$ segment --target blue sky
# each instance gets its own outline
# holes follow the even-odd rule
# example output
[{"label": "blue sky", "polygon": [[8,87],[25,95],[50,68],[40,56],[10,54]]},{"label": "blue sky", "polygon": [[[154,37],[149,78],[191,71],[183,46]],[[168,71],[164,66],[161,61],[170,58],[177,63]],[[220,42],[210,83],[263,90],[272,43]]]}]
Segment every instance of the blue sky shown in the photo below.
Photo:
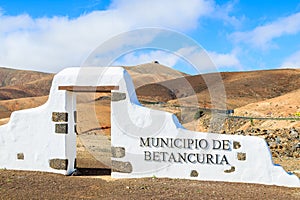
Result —
[{"label": "blue sky", "polygon": [[[0,0],[0,66],[50,72],[57,72],[64,68],[71,66],[80,66],[94,49],[113,36],[139,28],[154,27],[177,31],[193,39],[205,49],[219,71],[235,71],[300,67],[300,2],[295,0],[286,1],[278,0],[251,1],[241,0],[226,1],[218,0],[192,0],[188,1],[174,0],[167,0],[163,1],[157,0],[116,0],[112,1],[92,0],[50,0],[46,1],[30,0],[26,1],[18,0]],[[132,52],[118,59],[114,64],[134,65],[157,60],[161,63],[188,73],[193,73],[185,62],[168,52],[153,49],[149,50]]]}]

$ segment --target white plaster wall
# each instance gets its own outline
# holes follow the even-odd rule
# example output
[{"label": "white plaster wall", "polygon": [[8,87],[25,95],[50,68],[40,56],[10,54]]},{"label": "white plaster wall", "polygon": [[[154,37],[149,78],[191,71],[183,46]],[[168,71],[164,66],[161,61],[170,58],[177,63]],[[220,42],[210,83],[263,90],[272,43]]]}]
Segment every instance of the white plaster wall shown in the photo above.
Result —
[{"label": "white plaster wall", "polygon": [[[58,90],[58,86],[76,85],[81,86],[95,86],[118,85],[120,90],[112,92],[126,93],[126,100],[112,102],[111,120],[112,136],[111,142],[113,147],[122,147],[126,149],[125,156],[121,158],[113,158],[113,160],[124,162],[130,162],[132,166],[132,173],[113,172],[111,176],[120,178],[159,177],[182,178],[202,180],[225,181],[243,182],[267,184],[281,185],[295,187],[300,187],[299,179],[294,175],[289,175],[279,166],[273,165],[270,152],[264,140],[258,137],[225,135],[188,131],[182,127],[175,116],[169,113],[149,109],[141,106],[137,99],[131,78],[123,68],[67,68],[55,76],[51,88],[49,99],[45,105],[36,108],[14,112],[8,124],[0,126],[0,168],[26,170],[46,171],[64,174],[70,174],[74,169],[74,161],[76,154],[76,136],[73,128],[75,123],[73,119],[73,113],[75,109],[75,93]],[[240,142],[241,146],[239,149],[231,149],[230,151],[214,150],[213,153],[225,154],[229,161],[230,165],[210,165],[186,163],[171,163],[145,161],[143,152],[147,150],[156,151],[174,151],[174,149],[148,149],[140,146],[140,137],[199,138],[225,140]],[[52,120],[52,112],[69,112],[69,134],[55,134],[55,124]],[[69,159],[68,170],[54,170],[49,165],[49,159]],[[244,162],[237,159],[237,152],[246,153],[247,158]],[[190,177],[191,170],[195,170],[199,173],[199,177]],[[17,153],[24,153],[24,160],[17,160]],[[223,173],[231,167],[235,166],[235,171],[230,173]]]},{"label": "white plaster wall", "polygon": [[[73,113],[76,109],[76,93],[58,90],[58,86],[81,85],[86,86],[113,85],[117,85],[120,79],[123,79],[123,74],[124,70],[121,68],[102,68],[69,68],[62,71],[55,76],[52,85],[48,101],[43,105],[39,107],[30,109],[13,112],[8,123],[0,127],[0,168],[5,169],[27,170],[44,171],[65,174],[71,174],[74,170],[74,160],[76,156],[76,135],[74,132],[74,123]],[[55,124],[57,123],[52,121],[52,112],[68,112],[68,134],[59,134],[55,133]],[[68,159],[68,166],[67,170],[57,170],[49,167],[49,159]],[[17,160],[17,153],[24,153],[24,160]]]},{"label": "white plaster wall", "polygon": [[[116,172],[112,172],[112,177],[117,178],[164,177],[203,180],[255,183],[273,185],[296,187],[300,187],[300,182],[297,176],[289,174],[283,170],[281,166],[275,166],[272,161],[271,153],[265,141],[259,137],[249,136],[245,136],[225,135],[209,133],[195,132],[184,129],[180,124],[175,116],[169,113],[149,109],[133,103],[128,99],[122,101],[112,102],[112,141],[112,147],[125,147],[125,157],[121,158],[113,158],[114,161],[128,162],[132,164],[132,173]],[[234,141],[240,142],[241,147],[235,150],[231,146],[231,151],[217,150],[213,150],[201,151],[205,153],[222,154],[226,155],[229,161],[229,165],[196,164],[190,163],[173,163],[154,161],[145,161],[144,156],[144,151],[156,151],[198,153],[200,150],[183,150],[163,148],[150,148],[140,147],[140,137],[171,138],[203,138],[209,141],[214,140],[229,140],[232,145]],[[134,93],[130,77],[126,73],[124,82],[121,83],[123,92]],[[246,153],[246,160],[241,161],[237,159],[237,153]],[[199,177],[190,177],[191,170],[195,170],[199,173]],[[223,171],[231,169],[232,165],[235,168],[234,172],[226,173]]]},{"label": "white plaster wall", "polygon": [[[54,158],[65,158],[64,150],[65,142],[65,135],[61,134],[54,134],[54,125],[51,120],[53,110],[65,111],[64,110],[52,106],[49,101],[44,105],[37,108],[19,111],[12,113],[9,123],[0,127],[0,168],[26,170],[51,171],[61,173],[58,171],[54,170],[49,167],[49,159]],[[17,160],[17,153],[24,153],[24,160]],[[64,102],[62,98],[62,103]]]}]

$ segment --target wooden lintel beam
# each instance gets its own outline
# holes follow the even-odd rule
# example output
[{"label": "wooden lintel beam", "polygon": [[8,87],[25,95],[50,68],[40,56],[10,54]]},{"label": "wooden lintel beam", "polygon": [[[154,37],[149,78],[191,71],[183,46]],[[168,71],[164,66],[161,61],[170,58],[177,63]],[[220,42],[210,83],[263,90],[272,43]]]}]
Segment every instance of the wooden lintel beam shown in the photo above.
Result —
[{"label": "wooden lintel beam", "polygon": [[75,92],[111,92],[111,90],[118,90],[119,88],[119,86],[60,86],[59,85],[58,90],[65,90]]}]

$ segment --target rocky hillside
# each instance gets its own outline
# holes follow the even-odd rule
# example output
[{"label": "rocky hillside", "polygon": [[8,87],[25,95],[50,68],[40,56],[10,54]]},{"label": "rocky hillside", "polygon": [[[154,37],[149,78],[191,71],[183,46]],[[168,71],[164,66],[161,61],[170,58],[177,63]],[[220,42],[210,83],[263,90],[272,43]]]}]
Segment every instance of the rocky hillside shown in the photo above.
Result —
[{"label": "rocky hillside", "polygon": [[[50,90],[52,81],[54,74],[50,74],[38,72],[3,68],[0,67],[0,119],[3,119],[0,123],[0,125],[7,122],[7,120],[3,118],[8,118],[13,111],[18,110],[30,108],[39,106],[45,103],[48,98],[47,96]],[[177,71],[165,66],[161,65],[157,63],[148,63],[146,64],[129,67],[125,67],[133,79],[135,86],[175,79],[181,77],[185,76],[186,74]],[[79,95],[78,99],[78,103],[91,101],[92,97],[85,95]],[[105,116],[109,116],[109,113],[101,113]],[[102,94],[97,94],[94,99],[97,99],[99,95],[101,96]],[[162,95],[165,93],[162,91]]]},{"label": "rocky hillside", "polygon": [[48,95],[51,86],[52,80],[54,75],[45,73],[29,71],[21,70],[17,70],[4,68],[0,68],[0,100],[4,100],[20,98],[29,97],[34,97]]},{"label": "rocky hillside", "polygon": [[2,118],[6,118],[10,117],[11,113],[16,110],[21,110],[39,106],[43,104],[47,101],[48,97],[49,96],[42,96],[38,97],[32,97],[22,98],[7,100],[1,100],[0,103],[0,119]]},{"label": "rocky hillside", "polygon": [[[125,67],[133,79],[139,100],[147,106],[154,103],[160,102],[165,104],[162,109],[177,113],[180,116],[193,120],[194,113],[187,115],[190,111],[185,108],[185,113],[181,113],[184,109],[178,110],[178,106],[188,106],[206,108],[212,108],[210,96],[206,83],[211,82],[210,87],[217,90],[216,81],[221,75],[226,93],[226,102],[227,109],[235,109],[237,113],[244,115],[246,112],[252,115],[258,114],[260,116],[272,115],[281,116],[285,116],[280,110],[290,114],[299,112],[299,103],[295,97],[299,93],[298,89],[300,84],[300,69],[294,69],[268,70],[263,71],[241,72],[226,72],[218,74],[208,74],[192,76],[182,73],[157,63],[150,63],[131,67]],[[49,74],[29,71],[0,68],[0,100],[18,99],[18,105],[27,105],[22,107],[18,106],[14,109],[9,103],[2,102],[2,117],[8,116],[11,111],[40,105],[44,101],[28,101],[27,97],[35,97],[48,95],[54,74]],[[220,93],[217,98],[225,99]],[[23,100],[32,103],[22,103]],[[260,106],[256,105],[258,102]]]},{"label": "rocky hillside", "polygon": [[[296,90],[299,88],[300,80],[300,69],[281,69],[279,70],[269,70],[245,72],[224,72],[220,73],[223,81],[220,85],[224,84],[226,95],[218,97],[221,98],[226,99],[226,104],[228,109],[233,109],[244,106],[248,104],[266,100],[280,96]],[[215,81],[218,78],[219,74],[211,74],[189,76],[161,82],[149,84],[137,88],[137,93],[140,98],[150,101],[155,98],[155,101],[168,102],[171,104],[185,104],[189,105],[195,101],[190,99],[197,97],[198,99],[197,106],[204,107],[212,107],[211,102],[210,95],[206,82],[212,82],[210,86],[214,91],[220,89]],[[160,89],[164,86],[165,93],[161,94]]]},{"label": "rocky hillside", "polygon": [[[44,96],[49,94],[49,92],[54,74],[50,74],[38,72],[3,68],[0,67],[0,100],[6,100],[20,98],[31,97]],[[131,76],[136,87],[138,87],[147,84],[170,80],[186,76],[186,74],[177,71],[165,66],[161,65],[157,63],[146,63],[148,64],[137,65],[139,66],[124,67],[128,71]]]}]

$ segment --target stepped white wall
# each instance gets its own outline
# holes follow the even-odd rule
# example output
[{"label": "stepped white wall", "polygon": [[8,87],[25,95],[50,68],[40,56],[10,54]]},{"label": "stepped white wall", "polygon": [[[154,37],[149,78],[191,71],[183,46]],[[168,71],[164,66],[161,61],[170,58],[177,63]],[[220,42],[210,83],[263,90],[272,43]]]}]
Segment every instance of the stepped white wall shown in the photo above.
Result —
[{"label": "stepped white wall", "polygon": [[[0,126],[0,168],[23,170],[29,170],[44,171],[65,174],[71,174],[74,170],[74,162],[76,155],[76,134],[74,128],[76,124],[74,113],[76,109],[76,93],[58,90],[58,86],[76,85],[81,86],[100,86],[115,85],[119,86],[119,90],[112,91],[111,132],[112,158],[113,177],[120,178],[161,177],[219,181],[242,182],[280,185],[294,187],[300,187],[300,180],[294,175],[287,174],[280,166],[273,165],[270,151],[265,141],[259,137],[226,135],[188,131],[182,127],[175,116],[169,113],[142,107],[137,100],[133,84],[129,75],[124,69],[118,67],[108,68],[67,68],[55,76],[53,81],[49,99],[45,105],[36,108],[14,112],[8,124]],[[167,139],[170,143],[157,147],[151,143],[152,139],[161,141]],[[205,157],[205,161],[201,162],[201,156]],[[178,158],[179,154],[186,158]],[[200,156],[198,162],[196,156]],[[202,140],[201,144],[196,142]]]}]

